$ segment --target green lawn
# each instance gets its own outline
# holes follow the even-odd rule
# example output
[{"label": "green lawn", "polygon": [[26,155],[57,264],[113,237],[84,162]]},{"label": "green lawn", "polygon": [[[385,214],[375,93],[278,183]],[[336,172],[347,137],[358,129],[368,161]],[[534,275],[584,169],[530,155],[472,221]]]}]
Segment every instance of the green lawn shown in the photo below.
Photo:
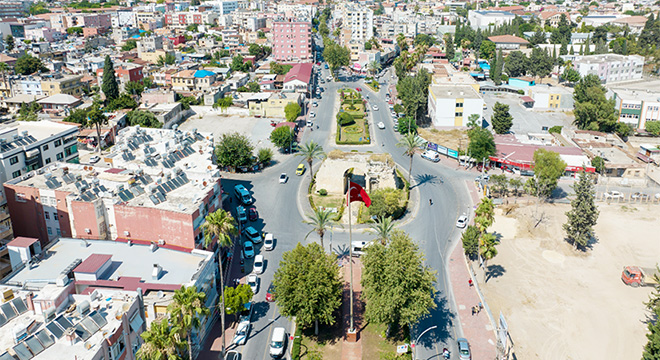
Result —
[{"label": "green lawn", "polygon": [[347,127],[340,127],[340,131],[341,131],[338,143],[361,144],[369,144],[370,140],[367,119],[358,119],[355,124]]},{"label": "green lawn", "polygon": [[[396,341],[385,338],[384,336],[387,326],[387,325],[367,323],[367,325],[362,329],[360,334],[362,341],[362,351],[363,355],[370,354],[369,358],[378,359],[382,358],[386,354],[396,354],[396,346],[410,342],[405,340]],[[401,355],[395,359],[408,360],[412,360],[412,353]]]}]

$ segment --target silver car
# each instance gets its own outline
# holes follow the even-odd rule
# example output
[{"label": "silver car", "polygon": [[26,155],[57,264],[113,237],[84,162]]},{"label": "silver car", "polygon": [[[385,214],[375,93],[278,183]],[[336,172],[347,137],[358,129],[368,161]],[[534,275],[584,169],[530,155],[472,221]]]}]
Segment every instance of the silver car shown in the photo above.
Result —
[{"label": "silver car", "polygon": [[456,226],[459,228],[465,228],[467,224],[468,219],[466,215],[464,214],[460,216],[459,215],[458,221],[457,219]]},{"label": "silver car", "polygon": [[462,360],[471,360],[471,355],[468,340],[464,338],[459,338],[458,340],[457,338],[458,347],[459,359]]}]

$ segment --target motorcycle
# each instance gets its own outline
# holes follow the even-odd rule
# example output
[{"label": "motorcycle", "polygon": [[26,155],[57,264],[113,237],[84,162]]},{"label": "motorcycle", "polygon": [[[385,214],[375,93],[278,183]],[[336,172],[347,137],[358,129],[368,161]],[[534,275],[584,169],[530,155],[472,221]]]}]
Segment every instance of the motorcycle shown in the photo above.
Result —
[{"label": "motorcycle", "polygon": [[449,360],[450,358],[450,354],[448,349],[446,348],[444,348],[443,351],[443,355],[444,359]]}]

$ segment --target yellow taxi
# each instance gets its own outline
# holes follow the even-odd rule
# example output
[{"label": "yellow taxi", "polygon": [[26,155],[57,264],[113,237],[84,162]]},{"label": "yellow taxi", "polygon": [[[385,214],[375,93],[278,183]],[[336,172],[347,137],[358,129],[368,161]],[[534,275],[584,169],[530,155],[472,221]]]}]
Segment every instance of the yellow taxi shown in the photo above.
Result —
[{"label": "yellow taxi", "polygon": [[299,176],[304,174],[305,170],[306,169],[304,164],[300,163],[302,164],[299,164],[296,170],[296,175],[298,175]]}]

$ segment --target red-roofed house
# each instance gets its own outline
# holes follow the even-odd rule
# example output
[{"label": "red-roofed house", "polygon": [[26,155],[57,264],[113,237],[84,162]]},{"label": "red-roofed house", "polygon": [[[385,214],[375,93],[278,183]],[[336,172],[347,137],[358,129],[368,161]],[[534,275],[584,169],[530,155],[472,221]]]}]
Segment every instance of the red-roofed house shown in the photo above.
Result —
[{"label": "red-roofed house", "polygon": [[549,25],[553,27],[557,27],[561,19],[561,15],[565,15],[567,19],[570,23],[570,18],[568,14],[564,12],[560,12],[551,10],[545,10],[540,13],[538,17],[541,21],[541,26]]},{"label": "red-roofed house", "polygon": [[528,41],[519,37],[511,35],[502,35],[498,36],[492,36],[487,39],[495,44],[497,49],[508,50],[512,50],[525,49],[529,45]]},{"label": "red-roofed house", "polygon": [[311,80],[313,65],[312,63],[298,63],[292,67],[286,75],[283,84],[283,91],[307,93],[308,92]]}]

